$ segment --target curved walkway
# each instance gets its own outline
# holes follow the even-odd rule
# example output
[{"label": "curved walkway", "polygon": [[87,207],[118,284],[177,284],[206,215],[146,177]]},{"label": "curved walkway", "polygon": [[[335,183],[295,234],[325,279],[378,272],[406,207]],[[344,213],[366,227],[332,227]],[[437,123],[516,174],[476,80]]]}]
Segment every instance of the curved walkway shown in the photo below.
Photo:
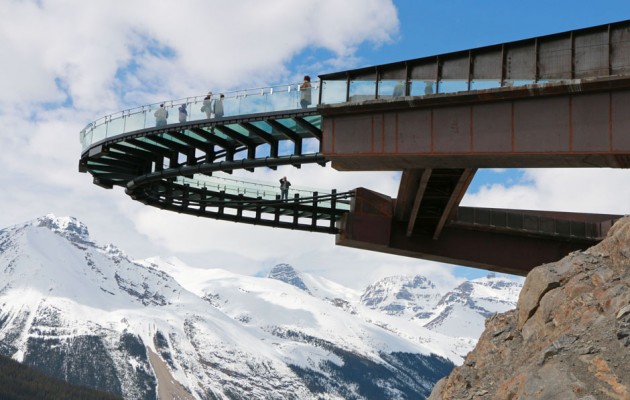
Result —
[{"label": "curved walkway", "polygon": [[[145,204],[181,213],[232,221],[310,231],[336,233],[336,221],[349,210],[349,200],[354,192],[338,192],[292,186],[289,200],[280,200],[279,186],[229,178],[224,175],[240,169],[251,171],[263,167],[275,170],[278,166],[289,165],[299,168],[302,164],[315,163],[325,166],[327,160],[320,154],[321,118],[314,107],[299,109],[299,91],[287,84],[284,91],[275,88],[227,93],[223,101],[227,116],[210,118],[196,111],[203,103],[202,96],[160,103],[170,112],[166,125],[156,126],[154,115],[157,105],[149,105],[111,115],[89,124],[81,133],[83,152],[79,169],[93,175],[95,184],[107,188],[123,186],[129,196]],[[185,122],[172,121],[174,111],[185,103],[190,111]],[[318,83],[314,83],[312,98],[317,98]]]}]

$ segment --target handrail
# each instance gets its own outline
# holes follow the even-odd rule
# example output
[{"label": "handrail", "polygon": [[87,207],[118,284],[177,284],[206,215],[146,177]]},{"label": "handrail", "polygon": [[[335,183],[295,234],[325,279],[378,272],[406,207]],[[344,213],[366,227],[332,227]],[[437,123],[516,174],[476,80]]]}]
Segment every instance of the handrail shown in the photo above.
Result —
[{"label": "handrail", "polygon": [[[242,194],[255,197],[260,197],[267,200],[276,200],[280,192],[279,185],[273,185],[268,182],[262,182],[250,180],[240,180],[213,174],[212,176],[200,175],[198,179],[193,179],[180,176],[176,178],[176,182],[183,185],[188,185],[200,188],[210,188],[235,194]],[[313,198],[315,192],[319,196],[330,195],[332,191],[306,187],[304,186],[292,185],[290,188],[290,194],[299,194],[299,198]]]},{"label": "handrail", "polygon": [[[179,106],[186,105],[187,116],[186,121],[199,121],[211,118],[221,118],[201,110],[208,95],[213,102],[219,101],[221,94],[224,112],[223,117],[230,117],[268,112],[301,109],[300,100],[301,93],[300,84],[287,84],[267,87],[231,91],[210,93],[205,95],[198,95],[172,100],[167,100],[120,111],[100,118],[87,124],[80,132],[80,140],[83,150],[87,149],[90,145],[104,139],[125,133],[156,126],[154,113],[162,104],[168,112],[167,125],[180,123],[179,114]],[[311,83],[311,103],[309,107],[313,107],[319,98],[320,83],[316,81]]]},{"label": "handrail", "polygon": [[[624,32],[630,27],[630,20],[621,22],[495,45],[328,74],[319,75],[320,80],[312,83],[310,106],[383,99],[388,100],[410,96],[415,97],[433,96],[441,94],[501,90],[509,87],[576,84],[585,80],[628,75],[630,70],[630,42]],[[178,107],[189,104],[187,122],[211,118],[199,109],[206,95],[197,96],[165,101],[128,109],[102,117],[87,125],[80,133],[80,140],[84,150],[98,141],[121,134],[155,126],[154,112],[162,103],[169,112],[166,124],[179,124]],[[300,109],[300,83],[273,86],[224,92],[225,116],[233,116]],[[214,93],[211,99],[216,100],[220,93]]]},{"label": "handrail", "polygon": [[[408,81],[397,79],[380,79],[359,81],[333,80],[324,80],[312,83],[310,108],[322,104],[332,104],[380,99],[385,100],[402,99],[407,96],[418,97],[432,97],[438,95],[467,93],[479,91],[503,90],[507,87],[527,86],[532,88],[540,86],[561,84],[566,85],[581,83],[582,79],[567,79],[531,81],[527,80],[504,82],[491,80],[475,84],[468,80],[462,79],[435,81],[424,80]],[[90,123],[79,133],[83,152],[94,143],[114,136],[156,126],[154,113],[162,103],[169,113],[166,125],[179,124],[178,107],[185,104],[188,108],[187,122],[206,120],[210,118],[201,109],[205,95],[184,98],[146,105],[108,115]],[[299,85],[283,85],[272,87],[225,92],[223,102],[225,113],[223,117],[210,116],[220,121],[222,118],[269,112],[296,110],[300,109],[300,94]],[[403,94],[398,93],[402,82]],[[212,94],[212,100],[216,100],[217,94]]]}]

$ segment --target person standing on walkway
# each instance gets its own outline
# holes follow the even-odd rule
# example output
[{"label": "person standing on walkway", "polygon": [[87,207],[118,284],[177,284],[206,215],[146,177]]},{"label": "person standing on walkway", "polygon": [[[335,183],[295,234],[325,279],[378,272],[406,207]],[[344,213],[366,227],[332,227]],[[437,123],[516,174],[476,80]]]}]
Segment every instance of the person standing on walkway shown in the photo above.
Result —
[{"label": "person standing on walkway", "polygon": [[281,199],[286,200],[288,200],[288,194],[289,188],[291,184],[287,179],[285,175],[284,177],[280,179]]},{"label": "person standing on walkway", "polygon": [[186,104],[182,104],[179,108],[179,122],[182,123],[187,121],[187,117],[188,113],[186,108]]},{"label": "person standing on walkway", "polygon": [[156,127],[159,127],[164,126],[167,124],[168,112],[164,106],[164,104],[160,104],[160,108],[159,109],[155,111],[154,115],[156,119]]},{"label": "person standing on walkway", "polygon": [[201,106],[201,111],[206,113],[206,115],[208,119],[212,117],[212,92],[209,92],[207,96],[204,98],[202,108]]},{"label": "person standing on walkway", "polygon": [[310,76],[306,75],[305,74],[303,83],[300,86],[300,104],[303,109],[308,107],[311,103],[311,91]]},{"label": "person standing on walkway", "polygon": [[223,104],[224,94],[221,93],[218,99],[215,100],[213,104],[213,108],[214,116],[215,118],[219,118],[224,116],[224,109]]}]

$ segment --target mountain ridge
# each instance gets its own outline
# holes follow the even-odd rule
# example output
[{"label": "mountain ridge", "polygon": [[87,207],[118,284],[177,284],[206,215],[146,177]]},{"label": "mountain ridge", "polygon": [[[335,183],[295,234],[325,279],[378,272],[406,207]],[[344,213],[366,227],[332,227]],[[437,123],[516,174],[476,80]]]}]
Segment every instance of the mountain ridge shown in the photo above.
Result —
[{"label": "mountain ridge", "polygon": [[[413,321],[401,320],[353,303],[361,294],[333,282],[281,266],[308,289],[308,293],[279,279],[247,277],[221,270],[203,270],[155,259],[141,262],[132,260],[114,245],[101,246],[91,240],[86,226],[69,217],[58,218],[51,215],[0,231],[0,344],[0,352],[55,377],[133,399],[154,398],[157,390],[168,386],[167,380],[177,383],[171,388],[192,398],[246,398],[265,398],[271,395],[284,398],[318,398],[324,393],[330,398],[427,397],[434,382],[462,358],[460,340],[423,328]],[[162,363],[162,382],[155,374],[157,363]],[[359,373],[365,365],[371,366],[366,373]],[[187,281],[183,287],[174,276]]]}]

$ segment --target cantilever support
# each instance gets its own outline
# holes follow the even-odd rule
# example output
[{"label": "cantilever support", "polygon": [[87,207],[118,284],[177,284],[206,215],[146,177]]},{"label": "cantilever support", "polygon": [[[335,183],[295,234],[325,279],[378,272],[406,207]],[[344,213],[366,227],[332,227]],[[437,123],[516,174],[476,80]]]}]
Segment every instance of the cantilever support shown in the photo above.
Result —
[{"label": "cantilever support", "polygon": [[419,184],[411,211],[407,228],[406,235],[408,237],[410,237],[414,229],[423,196],[426,189],[433,170],[432,168],[428,168],[423,171],[421,176]]},{"label": "cantilever support", "polygon": [[458,180],[454,189],[444,209],[436,227],[433,236],[434,241],[438,239],[447,220],[453,216],[457,206],[458,206],[461,201],[477,170],[476,168],[466,168],[463,172]]}]

